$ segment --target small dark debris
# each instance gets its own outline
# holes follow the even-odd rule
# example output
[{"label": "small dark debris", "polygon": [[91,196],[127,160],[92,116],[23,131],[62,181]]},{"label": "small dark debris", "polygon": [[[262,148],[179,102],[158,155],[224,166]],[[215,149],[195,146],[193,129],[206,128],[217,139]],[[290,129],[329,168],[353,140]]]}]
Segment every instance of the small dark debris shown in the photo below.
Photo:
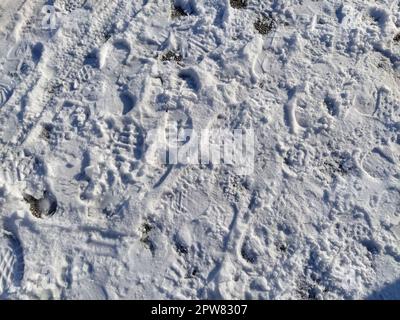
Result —
[{"label": "small dark debris", "polygon": [[53,94],[58,94],[62,93],[64,89],[64,85],[63,83],[58,81],[54,81],[49,85],[47,89],[48,93]]},{"label": "small dark debris", "polygon": [[37,218],[39,218],[48,217],[54,215],[57,209],[57,202],[54,196],[50,192],[46,191],[45,191],[43,196],[41,199],[37,199],[34,197],[28,194],[24,194],[23,197],[26,202],[29,203],[31,214]]},{"label": "small dark debris", "polygon": [[400,42],[400,33],[399,33],[394,37],[393,41],[394,39],[394,42]]},{"label": "small dark debris", "polygon": [[180,62],[184,59],[183,58],[180,54],[170,50],[166,54],[162,55],[161,60],[162,61],[170,61],[174,60],[176,62]]},{"label": "small dark debris", "polygon": [[286,252],[287,249],[285,245],[281,244],[280,246],[279,244],[279,250],[282,252]]},{"label": "small dark debris", "polygon": [[250,244],[247,239],[243,245],[241,250],[241,254],[244,260],[245,260],[249,263],[253,264],[257,263],[258,258],[257,254],[254,250],[250,245]]},{"label": "small dark debris", "polygon": [[115,211],[110,208],[111,207],[107,207],[102,210],[102,211],[104,215],[108,218],[110,218],[114,216],[115,215]]},{"label": "small dark debris", "polygon": [[144,223],[142,226],[142,236],[140,240],[143,243],[147,246],[153,255],[154,255],[155,250],[155,246],[153,242],[150,238],[150,233],[153,229],[153,226],[148,223]]},{"label": "small dark debris", "polygon": [[26,193],[23,197],[26,202],[29,203],[30,207],[30,210],[33,216],[34,216],[37,218],[41,218],[41,213],[39,209],[38,202],[38,200],[31,196],[27,194]]},{"label": "small dark debris", "polygon": [[32,69],[30,65],[25,62],[23,62],[20,68],[20,72],[24,75],[27,75]]},{"label": "small dark debris", "polygon": [[188,249],[186,245],[176,239],[175,240],[175,247],[178,253],[182,255],[184,255],[188,254]]},{"label": "small dark debris", "polygon": [[115,33],[115,26],[113,25],[109,26],[106,29],[102,30],[101,35],[103,42],[107,42]]},{"label": "small dark debris", "polygon": [[338,116],[339,114],[339,109],[337,103],[335,99],[328,96],[324,98],[324,103],[327,108],[330,115],[334,116]]},{"label": "small dark debris", "polygon": [[45,124],[43,127],[42,131],[40,135],[41,138],[47,141],[49,141],[51,138],[52,133],[53,129],[53,126],[49,124]]},{"label": "small dark debris", "polygon": [[301,298],[301,299],[306,300],[317,300],[317,289],[313,284],[306,282],[308,281],[302,280],[304,281],[301,281],[298,287],[297,291]]},{"label": "small dark debris", "polygon": [[194,268],[191,268],[188,270],[186,275],[185,278],[188,279],[195,277],[196,277],[197,273],[198,275],[198,269],[196,267],[192,267]]},{"label": "small dark debris", "polygon": [[150,232],[153,228],[150,224],[146,223],[144,223],[142,227],[144,231],[145,234],[146,232],[146,234]]},{"label": "small dark debris", "polygon": [[277,24],[275,20],[272,16],[262,15],[262,16],[258,18],[254,24],[254,27],[260,34],[265,35],[269,34],[269,33],[277,27]]},{"label": "small dark debris", "polygon": [[12,78],[15,79],[16,79],[20,78],[20,76],[18,72],[8,72],[7,75]]},{"label": "small dark debris", "polygon": [[242,9],[247,7],[248,3],[248,1],[246,0],[230,0],[230,4],[232,8],[238,9]]},{"label": "small dark debris", "polygon": [[183,8],[177,5],[173,4],[172,5],[172,11],[171,16],[173,19],[177,19],[183,17],[188,16],[188,15]]}]

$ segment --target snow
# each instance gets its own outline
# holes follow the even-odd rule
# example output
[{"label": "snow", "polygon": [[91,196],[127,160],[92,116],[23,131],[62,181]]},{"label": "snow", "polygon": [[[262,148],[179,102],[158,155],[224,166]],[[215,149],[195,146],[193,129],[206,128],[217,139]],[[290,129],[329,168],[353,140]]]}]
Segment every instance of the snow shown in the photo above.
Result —
[{"label": "snow", "polygon": [[[400,299],[400,99],[400,2],[396,0],[311,1],[305,0],[174,0],[2,0],[0,10],[0,299]],[[189,154],[201,133],[212,132],[212,141],[201,139],[201,150],[217,141],[238,130],[248,137],[245,148],[232,148],[243,156],[230,163],[211,156],[204,162]],[[171,127],[180,136],[181,161],[168,161]]]}]

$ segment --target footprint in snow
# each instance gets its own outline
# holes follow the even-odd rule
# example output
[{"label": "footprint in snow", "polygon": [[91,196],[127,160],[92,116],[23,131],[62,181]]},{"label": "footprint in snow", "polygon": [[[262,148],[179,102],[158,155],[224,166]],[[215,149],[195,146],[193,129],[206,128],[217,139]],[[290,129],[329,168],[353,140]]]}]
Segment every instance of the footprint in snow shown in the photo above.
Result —
[{"label": "footprint in snow", "polygon": [[8,292],[12,287],[16,287],[20,286],[23,277],[24,271],[24,262],[23,251],[21,246],[17,238],[13,236],[10,232],[1,229],[0,234],[0,298],[6,298]]}]

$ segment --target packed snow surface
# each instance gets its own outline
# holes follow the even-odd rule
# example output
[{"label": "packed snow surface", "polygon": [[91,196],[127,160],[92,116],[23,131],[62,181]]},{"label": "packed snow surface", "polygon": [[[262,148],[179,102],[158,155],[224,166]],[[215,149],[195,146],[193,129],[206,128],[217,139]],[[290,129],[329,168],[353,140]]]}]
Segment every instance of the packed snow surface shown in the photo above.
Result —
[{"label": "packed snow surface", "polygon": [[[389,0],[81,0],[1,0],[0,11],[0,299],[388,299],[400,297],[400,1]],[[229,162],[188,163],[160,161],[157,151],[161,149],[166,126],[176,122],[178,131],[235,130],[254,133],[254,151],[247,164],[252,170],[242,171]],[[180,143],[182,148],[195,139],[193,134]]]}]

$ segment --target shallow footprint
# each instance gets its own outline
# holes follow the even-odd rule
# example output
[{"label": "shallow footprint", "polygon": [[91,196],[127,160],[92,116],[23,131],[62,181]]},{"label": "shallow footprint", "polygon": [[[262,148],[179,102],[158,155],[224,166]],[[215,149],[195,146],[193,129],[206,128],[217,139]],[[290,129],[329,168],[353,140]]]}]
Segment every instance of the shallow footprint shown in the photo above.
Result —
[{"label": "shallow footprint", "polygon": [[13,89],[12,86],[4,82],[0,82],[0,108],[7,103],[7,102],[11,97],[13,93]]},{"label": "shallow footprint", "polygon": [[4,230],[0,231],[0,298],[5,298],[8,291],[12,286],[20,286],[21,281],[23,277],[24,271],[24,264],[23,251],[21,246],[18,240],[10,233]]},{"label": "shallow footprint", "polygon": [[389,156],[384,153],[380,148],[375,148],[367,154],[363,161],[362,165],[364,170],[371,176],[378,179],[386,179],[395,174],[396,174],[396,169],[395,165],[392,161]]}]

